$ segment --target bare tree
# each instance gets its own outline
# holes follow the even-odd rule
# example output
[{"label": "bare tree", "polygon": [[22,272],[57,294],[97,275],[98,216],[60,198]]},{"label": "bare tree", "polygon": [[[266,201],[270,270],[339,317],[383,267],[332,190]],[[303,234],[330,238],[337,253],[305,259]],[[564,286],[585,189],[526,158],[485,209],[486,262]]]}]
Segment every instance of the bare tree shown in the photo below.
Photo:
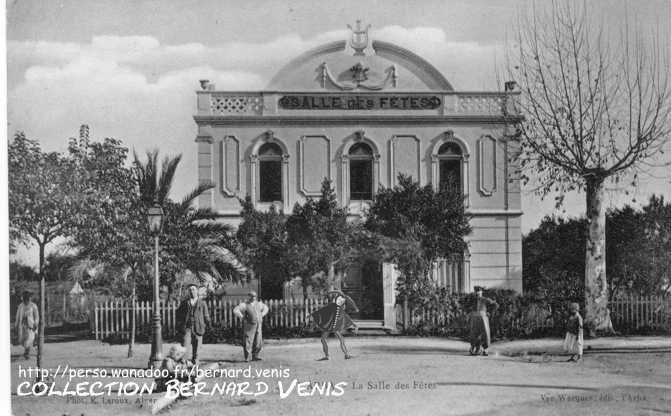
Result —
[{"label": "bare tree", "polygon": [[586,4],[557,0],[543,10],[533,8],[529,16],[523,19],[517,30],[517,43],[509,69],[519,81],[521,92],[519,106],[526,119],[519,126],[522,176],[524,184],[530,181],[529,169],[533,174],[532,183],[539,194],[545,195],[557,193],[557,204],[562,204],[564,192],[584,191],[586,195],[587,234],[585,280],[586,323],[591,335],[598,331],[613,331],[608,306],[608,286],[606,278],[604,190],[607,183],[612,181],[619,189],[636,184],[641,172],[658,161],[671,132],[671,86],[669,76],[669,48],[658,32],[646,37],[630,28],[625,20],[615,36],[590,15]]}]

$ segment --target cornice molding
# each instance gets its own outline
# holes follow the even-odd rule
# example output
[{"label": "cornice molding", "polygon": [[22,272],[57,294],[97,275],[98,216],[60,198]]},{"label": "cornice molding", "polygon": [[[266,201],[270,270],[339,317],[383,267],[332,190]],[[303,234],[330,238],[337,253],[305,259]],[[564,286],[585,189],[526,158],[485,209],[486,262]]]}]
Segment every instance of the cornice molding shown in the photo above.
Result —
[{"label": "cornice molding", "polygon": [[212,136],[208,135],[197,135],[195,139],[195,142],[202,143],[207,143],[212,144],[213,142],[214,141]]},{"label": "cornice molding", "polygon": [[516,210],[494,209],[468,209],[464,212],[468,215],[475,216],[511,216],[515,217],[523,215],[523,210]]},{"label": "cornice molding", "polygon": [[[506,216],[517,217],[523,215],[523,210],[510,210],[488,209],[472,209],[470,210],[466,210],[465,213],[472,216]],[[217,211],[216,214],[218,217],[227,218],[241,218],[241,215],[239,211]],[[359,214],[351,214],[351,213],[347,216],[354,217],[359,217]]]},{"label": "cornice molding", "polygon": [[513,120],[509,117],[485,115],[438,115],[416,116],[373,115],[355,116],[350,115],[334,116],[328,116],[322,114],[310,116],[282,116],[278,115],[266,116],[194,116],[194,121],[199,124],[218,125],[256,125],[272,123],[280,123],[284,125],[294,125],[303,124],[307,125],[344,124],[377,123],[382,122],[395,125],[410,124],[433,124],[460,123],[499,124],[503,126],[513,122],[521,122],[524,118],[518,117]]}]

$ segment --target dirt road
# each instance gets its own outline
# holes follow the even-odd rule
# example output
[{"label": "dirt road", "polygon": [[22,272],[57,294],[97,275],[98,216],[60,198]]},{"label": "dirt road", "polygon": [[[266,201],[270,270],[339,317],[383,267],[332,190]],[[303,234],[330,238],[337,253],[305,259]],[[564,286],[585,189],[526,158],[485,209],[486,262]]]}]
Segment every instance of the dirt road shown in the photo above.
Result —
[{"label": "dirt road", "polygon": [[[671,414],[671,352],[588,353],[580,364],[567,363],[564,356],[551,355],[497,354],[497,347],[493,345],[490,357],[471,357],[466,354],[467,345],[462,342],[431,338],[347,338],[355,359],[345,361],[335,339],[330,340],[332,360],[316,361],[321,355],[321,346],[317,340],[266,345],[263,352],[264,362],[242,363],[239,347],[227,345],[204,345],[202,356],[203,361],[222,361],[226,373],[210,379],[199,397],[180,400],[164,414],[169,415],[302,415],[325,414],[358,415],[520,415],[557,415],[570,414],[593,415]],[[124,346],[104,346],[91,340],[72,343],[48,345],[52,350],[46,360],[48,367],[67,364],[85,368],[143,367],[149,352],[149,345],[138,345],[136,359],[126,360]],[[101,415],[148,414],[148,400],[140,404],[135,396],[127,402],[72,402],[63,397],[20,397],[13,395],[13,408],[16,415],[66,414]],[[18,361],[12,363],[14,393],[21,379],[16,377],[18,365],[26,362]],[[267,392],[257,395],[237,395],[241,390],[238,383],[249,381],[248,393]],[[92,380],[74,378],[71,383]],[[221,389],[210,395],[215,386]],[[238,385],[235,390],[230,390],[230,385]],[[240,374],[248,368],[250,374]]]}]

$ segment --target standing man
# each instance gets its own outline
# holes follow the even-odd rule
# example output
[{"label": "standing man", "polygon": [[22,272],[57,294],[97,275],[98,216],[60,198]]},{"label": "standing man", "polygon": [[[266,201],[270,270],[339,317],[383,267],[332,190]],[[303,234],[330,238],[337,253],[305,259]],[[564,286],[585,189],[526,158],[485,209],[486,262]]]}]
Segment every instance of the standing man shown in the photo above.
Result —
[{"label": "standing man", "polygon": [[248,300],[235,307],[233,311],[235,315],[243,320],[244,324],[243,341],[242,340],[245,362],[249,362],[250,358],[255,361],[261,361],[259,355],[261,351],[263,342],[262,337],[262,322],[263,318],[268,312],[268,307],[257,299],[257,293],[250,290]]},{"label": "standing man", "polygon": [[202,344],[203,336],[208,325],[210,325],[210,318],[207,305],[204,300],[199,298],[198,287],[194,284],[188,285],[189,297],[181,302],[177,312],[178,328],[183,336],[180,344],[184,347],[192,346],[192,361],[194,365],[199,365],[198,354],[198,350]]},{"label": "standing man", "polygon": [[18,306],[15,319],[15,323],[18,334],[18,341],[24,348],[24,359],[28,360],[35,338],[36,331],[39,323],[39,312],[36,304],[31,301],[32,292],[26,291],[22,295],[22,301]]},{"label": "standing man", "polygon": [[475,292],[474,309],[470,316],[470,342],[471,346],[470,351],[470,355],[479,355],[482,347],[482,356],[488,356],[487,350],[491,341],[490,328],[488,316],[488,307],[498,308],[498,304],[493,300],[483,296],[483,287],[477,286],[474,288]]}]

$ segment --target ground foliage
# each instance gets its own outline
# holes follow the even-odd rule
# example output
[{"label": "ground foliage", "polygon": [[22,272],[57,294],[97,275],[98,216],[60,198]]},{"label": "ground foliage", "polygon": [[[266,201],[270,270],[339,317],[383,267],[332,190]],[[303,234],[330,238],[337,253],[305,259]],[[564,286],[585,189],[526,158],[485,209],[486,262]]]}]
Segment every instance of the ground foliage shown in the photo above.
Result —
[{"label": "ground foliage", "polygon": [[398,284],[399,299],[407,299],[412,305],[421,304],[437,290],[434,283],[429,277],[429,272],[434,262],[439,259],[463,254],[466,244],[463,238],[470,233],[469,217],[465,212],[462,194],[450,191],[450,186],[436,192],[431,185],[421,186],[408,177],[399,174],[397,186],[388,188],[382,187],[374,197],[365,222],[365,229],[374,234],[364,236],[360,240],[361,245],[379,251],[378,258],[395,263],[400,273]]},{"label": "ground foliage", "polygon": [[278,299],[283,297],[283,284],[291,278],[289,267],[286,222],[286,216],[280,212],[272,205],[268,211],[262,211],[255,208],[250,196],[247,196],[244,200],[240,200],[242,207],[241,215],[243,220],[236,232],[236,237],[238,244],[238,253],[244,263],[254,270],[255,277],[259,280],[261,291],[259,295],[266,299]]},{"label": "ground foliage", "polygon": [[[628,205],[608,212],[606,226],[606,257],[611,298],[621,293],[658,295],[668,293],[671,288],[671,206],[663,197],[653,195],[642,208],[637,209]],[[524,291],[542,297],[552,297],[583,303],[585,257],[584,248],[586,243],[584,218],[565,219],[556,217],[545,217],[539,226],[523,237],[523,267]]]}]

